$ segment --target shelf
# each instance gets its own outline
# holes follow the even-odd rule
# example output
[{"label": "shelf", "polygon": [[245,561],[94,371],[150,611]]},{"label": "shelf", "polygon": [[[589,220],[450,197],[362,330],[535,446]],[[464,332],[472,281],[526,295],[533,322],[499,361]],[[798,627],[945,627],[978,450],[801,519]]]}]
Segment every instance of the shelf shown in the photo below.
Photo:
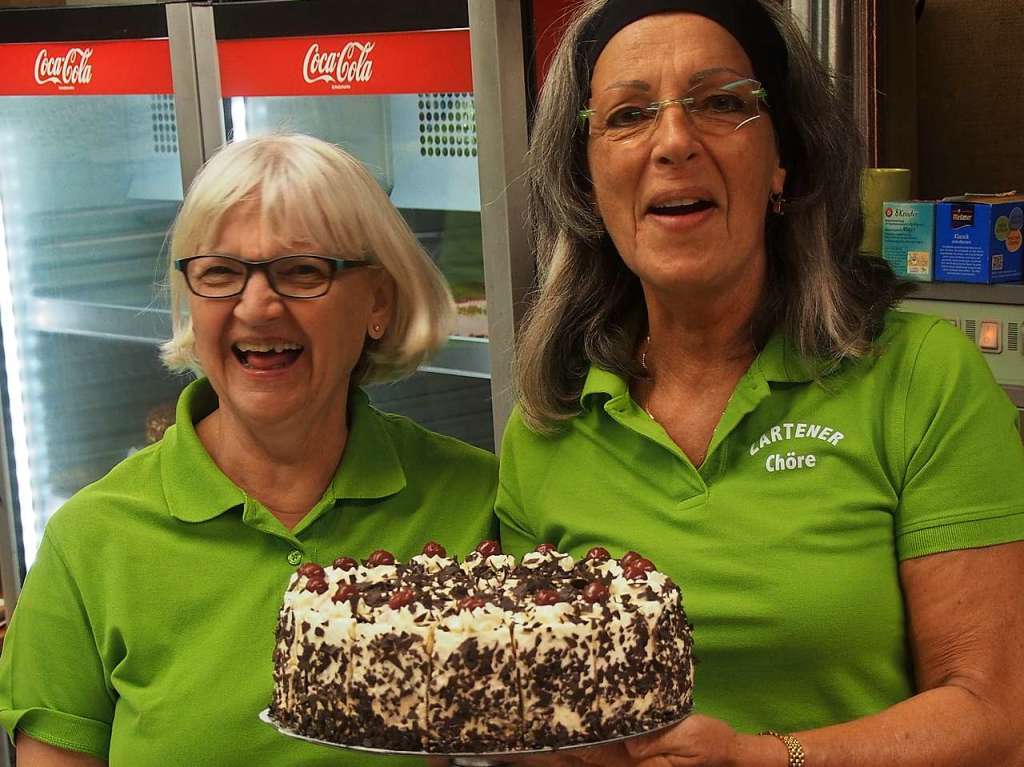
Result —
[{"label": "shelf", "polygon": [[1013,305],[1024,305],[1024,283],[983,284],[950,283],[936,282],[916,283],[916,289],[907,297],[913,299],[921,299],[979,303]]},{"label": "shelf", "polygon": [[490,379],[490,362],[489,341],[485,338],[451,336],[445,346],[430,360],[419,367],[420,371],[485,379]]},{"label": "shelf", "polygon": [[[30,302],[25,318],[29,328],[36,331],[90,337],[117,341],[157,345],[168,339],[171,333],[170,312],[164,309],[119,306],[67,300],[38,298]],[[444,347],[419,370],[426,372],[486,379],[490,379],[490,356],[488,338],[452,336]]]},{"label": "shelf", "polygon": [[36,298],[29,303],[26,317],[28,325],[32,330],[157,345],[168,339],[171,332],[170,312],[162,309],[119,306],[49,298]]}]

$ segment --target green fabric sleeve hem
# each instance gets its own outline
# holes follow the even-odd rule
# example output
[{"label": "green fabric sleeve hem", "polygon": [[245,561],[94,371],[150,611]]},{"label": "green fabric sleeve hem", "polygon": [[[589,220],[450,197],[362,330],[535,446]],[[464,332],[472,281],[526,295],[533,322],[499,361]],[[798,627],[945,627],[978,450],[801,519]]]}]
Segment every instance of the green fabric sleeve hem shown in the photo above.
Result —
[{"label": "green fabric sleeve hem", "polygon": [[26,710],[11,730],[19,730],[34,739],[59,748],[84,753],[103,760],[108,760],[110,740],[110,728],[105,724],[44,709],[35,708]]},{"label": "green fabric sleeve hem", "polygon": [[987,509],[981,512],[974,510],[955,515],[949,514],[936,518],[918,521],[912,524],[902,526],[896,532],[897,537],[909,535],[920,532],[927,532],[946,527],[954,527],[962,523],[969,523],[974,522],[983,523],[1000,518],[1013,517],[1024,513],[1024,506],[1016,505]]},{"label": "green fabric sleeve hem", "polygon": [[936,553],[995,545],[1024,540],[1024,508],[1022,510],[997,517],[978,520],[966,521],[923,529],[903,534],[897,537],[898,557],[900,561]]}]

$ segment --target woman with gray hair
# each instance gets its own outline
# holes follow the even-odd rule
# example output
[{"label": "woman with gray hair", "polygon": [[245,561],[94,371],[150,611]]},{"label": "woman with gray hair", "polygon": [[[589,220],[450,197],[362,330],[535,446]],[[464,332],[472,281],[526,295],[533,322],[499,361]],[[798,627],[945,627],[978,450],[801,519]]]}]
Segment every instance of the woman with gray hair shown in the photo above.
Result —
[{"label": "woman with gray hair", "polygon": [[76,495],[51,518],[13,618],[0,661],[0,720],[16,742],[19,765],[294,765],[391,765],[393,760],[343,753],[282,736],[256,718],[271,702],[275,622],[284,591],[295,568],[329,564],[338,556],[410,559],[431,539],[452,550],[468,551],[491,534],[496,474],[495,456],[372,408],[359,385],[409,374],[446,340],[454,309],[443,279],[377,183],[356,160],[337,147],[307,136],[282,134],[232,143],[212,158],[192,184],[174,227],[169,264],[175,335],[163,348],[168,367],[202,374],[180,396],[175,423],[159,442],[134,455]]},{"label": "woman with gray hair", "polygon": [[694,765],[964,766],[1023,763],[1024,656],[1024,454],[1013,409],[973,345],[944,320],[891,311],[903,291],[884,262],[860,255],[857,130],[788,13],[768,0],[588,0],[569,24],[541,95],[531,143],[531,218],[541,282],[518,342],[519,404],[504,434],[498,496],[504,550],[517,555],[543,542],[580,556],[595,545],[618,555],[636,549],[681,585],[698,655],[694,716],[659,734],[578,757],[607,764]]}]

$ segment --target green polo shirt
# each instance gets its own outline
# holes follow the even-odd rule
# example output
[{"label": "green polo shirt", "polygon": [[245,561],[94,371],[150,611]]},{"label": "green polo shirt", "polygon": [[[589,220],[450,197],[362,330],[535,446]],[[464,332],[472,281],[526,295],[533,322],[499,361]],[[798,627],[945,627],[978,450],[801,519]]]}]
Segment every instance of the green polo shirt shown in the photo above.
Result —
[{"label": "green polo shirt", "polygon": [[423,544],[433,538],[453,552],[466,553],[495,532],[492,513],[496,481],[495,456],[371,407],[362,391],[354,391],[350,405],[350,435],[338,471],[320,501],[290,532],[257,501],[248,497],[218,469],[199,440],[192,425],[216,407],[216,397],[205,379],[187,386],[178,403],[176,425],[158,442],[122,462],[101,480],[79,492],[52,517],[12,619],[0,662],[0,720],[12,736],[17,728],[40,741],[100,757],[125,767],[409,764],[408,760],[384,759],[307,743],[282,735],[256,718],[271,700],[275,621],[288,579],[302,560],[327,564],[341,554],[362,558],[381,547],[404,559],[419,553]]},{"label": "green polo shirt", "polygon": [[505,550],[517,555],[542,541],[579,556],[599,544],[618,556],[630,548],[642,552],[681,586],[688,615],[695,627],[696,709],[750,733],[770,727],[790,732],[845,721],[875,712],[914,694],[914,680],[898,572],[901,559],[1024,539],[1024,455],[1015,411],[976,349],[953,327],[940,319],[892,312],[873,358],[851,363],[817,383],[780,334],[771,339],[738,384],[712,440],[706,460],[698,469],[630,397],[625,379],[592,367],[581,394],[581,412],[552,437],[535,434],[513,413],[503,441],[497,507]]}]

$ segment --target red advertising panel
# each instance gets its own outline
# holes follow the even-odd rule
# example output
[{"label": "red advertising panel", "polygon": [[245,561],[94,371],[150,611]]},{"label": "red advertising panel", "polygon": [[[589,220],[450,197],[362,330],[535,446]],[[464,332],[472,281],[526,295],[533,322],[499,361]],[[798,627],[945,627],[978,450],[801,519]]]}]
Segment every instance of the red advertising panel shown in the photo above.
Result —
[{"label": "red advertising panel", "polygon": [[533,0],[533,25],[535,45],[534,53],[535,85],[539,89],[542,85],[555,50],[561,39],[572,13],[580,4],[580,0]]},{"label": "red advertising panel", "polygon": [[334,35],[218,41],[222,96],[382,95],[386,94],[472,91],[470,39],[468,29],[352,35]]},{"label": "red advertising panel", "polygon": [[13,43],[0,45],[0,96],[169,94],[173,92],[169,45],[166,39],[145,40],[65,42],[57,43]]}]

